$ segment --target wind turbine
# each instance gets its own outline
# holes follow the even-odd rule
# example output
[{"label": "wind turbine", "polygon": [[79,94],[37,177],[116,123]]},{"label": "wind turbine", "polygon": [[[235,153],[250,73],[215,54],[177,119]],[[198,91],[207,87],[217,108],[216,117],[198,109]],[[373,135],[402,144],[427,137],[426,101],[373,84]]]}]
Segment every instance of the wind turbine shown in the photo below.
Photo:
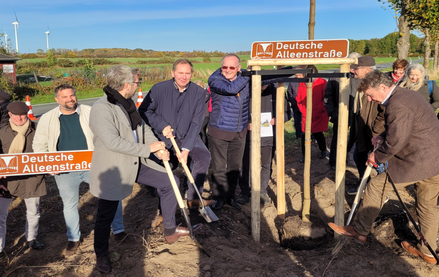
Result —
[{"label": "wind turbine", "polygon": [[48,31],[44,32],[46,33],[47,47],[47,52],[50,48],[49,47],[49,38],[50,30],[48,26]]},{"label": "wind turbine", "polygon": [[19,25],[18,19],[16,15],[15,10],[14,12],[16,19],[16,21],[12,23],[15,27],[15,34],[16,48],[16,52],[19,53],[18,42],[18,33],[17,33]]}]

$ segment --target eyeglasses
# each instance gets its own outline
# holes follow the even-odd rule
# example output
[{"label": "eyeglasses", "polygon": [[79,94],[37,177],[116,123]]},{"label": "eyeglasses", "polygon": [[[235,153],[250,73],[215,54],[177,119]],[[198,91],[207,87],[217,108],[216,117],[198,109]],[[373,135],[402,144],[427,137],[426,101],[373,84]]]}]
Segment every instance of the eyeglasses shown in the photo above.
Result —
[{"label": "eyeglasses", "polygon": [[140,86],[141,84],[140,80],[139,82],[133,82],[133,84],[137,84],[137,86]]},{"label": "eyeglasses", "polygon": [[221,68],[224,70],[231,69],[229,70],[234,70],[238,67],[232,67],[222,66]]},{"label": "eyeglasses", "polygon": [[356,71],[364,67],[360,66],[356,68],[353,69]]}]

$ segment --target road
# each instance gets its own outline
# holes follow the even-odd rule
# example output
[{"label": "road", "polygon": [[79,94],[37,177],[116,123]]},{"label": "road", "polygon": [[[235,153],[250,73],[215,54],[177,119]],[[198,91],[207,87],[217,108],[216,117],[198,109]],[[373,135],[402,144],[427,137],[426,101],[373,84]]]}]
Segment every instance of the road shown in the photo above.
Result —
[{"label": "road", "polygon": [[[36,105],[32,105],[33,112],[36,117],[39,117],[44,113],[56,107],[57,103],[55,101],[54,103],[40,104]],[[77,101],[81,104],[90,105],[90,106],[94,104],[94,103],[98,98],[90,98],[88,99],[82,99]],[[392,67],[392,63],[385,63],[381,64],[376,64],[377,69],[383,69],[390,68]],[[331,69],[327,70],[322,70],[318,72],[325,73],[331,73],[338,70],[339,69]],[[424,60],[418,59],[420,60],[412,60],[411,63],[420,63]],[[135,103],[137,100],[137,94],[135,94],[132,99]],[[286,86],[288,85],[287,83]]]}]

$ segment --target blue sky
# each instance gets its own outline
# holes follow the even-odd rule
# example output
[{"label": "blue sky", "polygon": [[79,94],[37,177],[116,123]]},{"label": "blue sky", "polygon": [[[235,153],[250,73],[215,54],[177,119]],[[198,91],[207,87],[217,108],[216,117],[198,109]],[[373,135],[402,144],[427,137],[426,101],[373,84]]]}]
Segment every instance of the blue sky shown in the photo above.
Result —
[{"label": "blue sky", "polygon": [[[15,36],[13,23],[15,20],[14,9],[20,22],[18,40],[20,53],[32,53],[40,49],[46,50],[46,30],[50,27],[49,48],[83,49],[88,48],[117,48],[190,51],[197,50],[233,52],[240,51],[250,51],[251,45],[254,41],[270,41],[303,40],[308,38],[309,0],[289,0],[267,1],[253,0],[193,1],[163,0],[157,1],[147,0],[139,1],[129,0],[121,1],[105,0],[49,0],[45,1],[31,0],[18,0],[12,1],[0,0],[0,32],[7,32],[10,43],[15,49]],[[396,23],[391,10],[384,10],[381,3],[376,0],[317,0],[316,13],[315,39],[337,39],[341,38],[358,39],[380,38],[397,29]]]}]

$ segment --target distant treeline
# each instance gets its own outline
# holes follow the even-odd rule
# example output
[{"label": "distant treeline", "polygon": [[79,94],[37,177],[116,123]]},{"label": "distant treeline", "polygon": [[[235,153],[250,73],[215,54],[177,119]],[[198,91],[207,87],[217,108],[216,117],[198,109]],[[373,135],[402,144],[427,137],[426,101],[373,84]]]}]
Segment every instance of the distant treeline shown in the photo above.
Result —
[{"label": "distant treeline", "polygon": [[[208,52],[199,50],[190,51],[155,51],[150,49],[146,50],[138,48],[134,49],[114,48],[84,49],[79,51],[76,49],[67,49],[60,48],[53,49],[57,58],[83,58],[87,59],[104,58],[165,58],[169,57],[174,58],[190,58],[201,57],[205,58],[205,62],[210,62],[209,58],[214,57],[222,57],[228,53],[215,50],[217,51]],[[350,52],[357,52],[363,55],[380,56],[397,56],[397,43],[399,35],[396,31],[387,35],[383,38],[377,38],[366,40],[350,40]],[[410,34],[410,45],[409,56],[416,56],[424,54],[424,46],[423,44],[424,38],[420,38],[413,34]],[[41,58],[47,56],[43,49],[38,49],[37,53],[25,54],[19,56],[24,59]],[[242,55],[250,55],[250,51],[240,51],[235,54]]]},{"label": "distant treeline", "polygon": [[[380,39],[376,38],[367,40],[349,40],[350,44],[349,49],[350,52],[357,52],[363,55],[376,56],[394,56],[394,57],[398,55],[397,47],[397,43],[399,38],[399,32],[393,32]],[[424,46],[423,44],[424,38],[420,38],[413,34],[410,34],[410,43],[409,56],[422,56],[424,53]]]}]

